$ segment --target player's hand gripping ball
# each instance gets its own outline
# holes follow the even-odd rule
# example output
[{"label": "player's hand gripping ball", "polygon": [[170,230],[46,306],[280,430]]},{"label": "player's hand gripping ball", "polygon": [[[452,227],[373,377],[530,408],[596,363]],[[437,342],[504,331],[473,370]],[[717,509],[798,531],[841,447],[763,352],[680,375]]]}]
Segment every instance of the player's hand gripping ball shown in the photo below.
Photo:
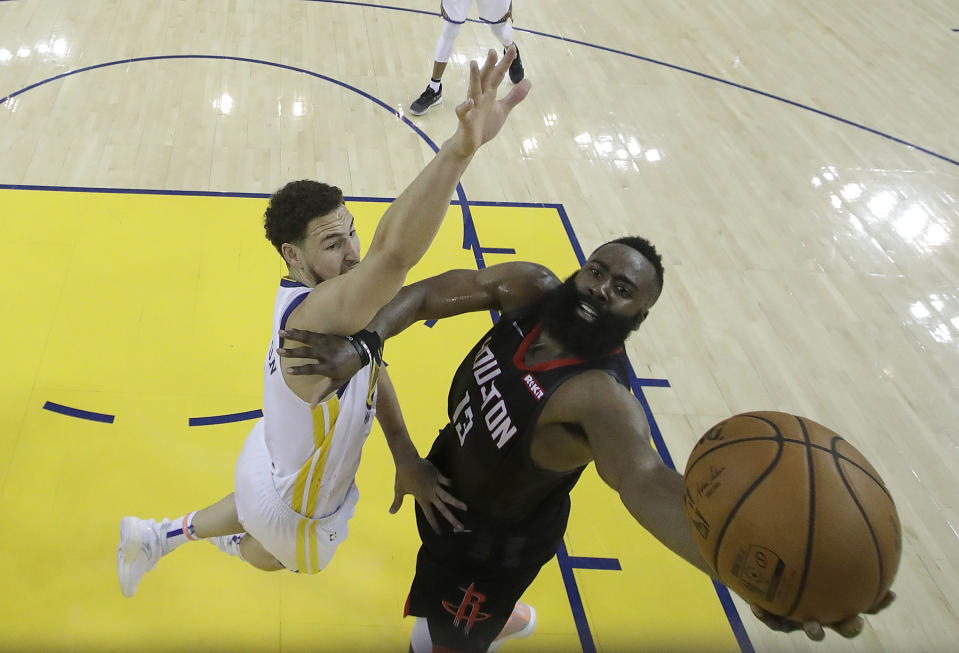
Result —
[{"label": "player's hand gripping ball", "polygon": [[900,524],[892,497],[876,471],[859,451],[831,430],[811,420],[779,412],[742,413],[716,424],[699,440],[689,457],[685,473],[684,511],[700,551],[721,581],[747,601],[792,621],[832,624],[876,607],[884,599],[897,570],[901,551]]}]

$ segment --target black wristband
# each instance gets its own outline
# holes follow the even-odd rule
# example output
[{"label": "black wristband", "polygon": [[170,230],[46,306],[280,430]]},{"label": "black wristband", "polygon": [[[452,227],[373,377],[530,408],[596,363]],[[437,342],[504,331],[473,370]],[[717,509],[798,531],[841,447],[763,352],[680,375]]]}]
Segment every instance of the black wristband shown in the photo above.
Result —
[{"label": "black wristband", "polygon": [[364,329],[346,337],[356,350],[363,366],[368,365],[375,356],[377,361],[380,361],[382,343],[379,335],[375,332]]}]

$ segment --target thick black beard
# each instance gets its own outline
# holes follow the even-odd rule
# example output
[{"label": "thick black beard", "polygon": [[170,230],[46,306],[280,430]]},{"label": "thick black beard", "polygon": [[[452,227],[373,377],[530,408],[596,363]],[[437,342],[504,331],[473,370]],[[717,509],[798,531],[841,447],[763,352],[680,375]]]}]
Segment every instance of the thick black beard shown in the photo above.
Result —
[{"label": "thick black beard", "polygon": [[[578,358],[594,358],[609,354],[623,345],[626,338],[639,324],[638,319],[609,314],[586,297],[581,297],[575,287],[575,274],[567,279],[560,287],[550,291],[540,299],[536,310],[545,331],[559,342],[561,346]],[[589,322],[580,317],[576,311],[580,299],[585,300],[600,311],[595,321]]]}]

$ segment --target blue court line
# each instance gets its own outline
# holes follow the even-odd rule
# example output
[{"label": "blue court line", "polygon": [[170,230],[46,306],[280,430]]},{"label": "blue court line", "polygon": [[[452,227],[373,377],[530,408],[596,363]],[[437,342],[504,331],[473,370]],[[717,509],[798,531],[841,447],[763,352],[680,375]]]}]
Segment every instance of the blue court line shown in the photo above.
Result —
[{"label": "blue court line", "polygon": [[116,416],[107,414],[100,413],[74,408],[48,401],[47,400],[43,406],[43,409],[53,412],[72,417],[93,421],[112,424]]},{"label": "blue court line", "polygon": [[269,198],[271,194],[258,193],[203,191],[191,191],[177,190],[121,188],[53,186],[22,184],[0,184],[0,189],[44,191],[67,192],[78,192],[112,194],[153,195],[180,196],[226,197],[249,198]]},{"label": "blue court line", "polygon": [[639,401],[649,424],[651,435],[657,450],[666,465],[675,470],[675,465],[668,451],[667,447],[660,430],[656,422],[642,388],[647,386],[656,387],[670,387],[668,381],[664,379],[641,379],[635,376],[631,364],[629,368],[630,381],[633,393]]},{"label": "blue court line", "polygon": [[485,254],[491,253],[494,254],[516,254],[516,250],[512,248],[481,247],[480,251]]},{"label": "blue court line", "polygon": [[[555,40],[570,44],[574,44],[630,58],[696,76],[709,81],[715,82],[796,107],[870,133],[937,158],[959,167],[959,161],[879,130],[865,125],[790,99],[692,69],[617,49],[549,33],[514,26],[513,30]],[[377,9],[384,9],[436,16],[438,13],[392,6],[339,0],[302,0],[310,2],[322,2],[328,4],[352,5]],[[482,21],[469,18],[466,21],[480,24],[486,24]]]},{"label": "blue court line", "polygon": [[572,612],[574,622],[583,652],[588,653],[596,653],[596,648],[591,633],[580,593],[573,572],[573,567],[564,542],[557,551],[556,556]]},{"label": "blue court line", "polygon": [[622,571],[619,560],[615,558],[581,557],[582,556],[567,556],[567,560],[570,567],[577,569]]},{"label": "blue court line", "polygon": [[264,415],[260,409],[255,410],[230,414],[202,417],[189,418],[188,421],[189,426],[202,426],[229,423],[257,419]]},{"label": "blue court line", "polygon": [[670,387],[670,383],[665,379],[660,379],[644,378],[634,377],[639,384],[644,387]]}]

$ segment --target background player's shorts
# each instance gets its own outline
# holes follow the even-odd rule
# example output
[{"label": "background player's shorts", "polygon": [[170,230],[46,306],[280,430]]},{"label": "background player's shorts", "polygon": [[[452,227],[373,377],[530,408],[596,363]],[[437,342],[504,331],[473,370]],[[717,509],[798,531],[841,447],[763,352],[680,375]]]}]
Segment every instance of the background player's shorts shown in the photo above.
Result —
[{"label": "background player's shorts", "polygon": [[351,485],[343,505],[334,513],[321,519],[311,519],[293,510],[277,492],[273,482],[271,461],[265,441],[262,418],[253,428],[247,438],[236,465],[234,494],[239,520],[246,530],[288,569],[302,573],[317,573],[329,563],[338,545],[348,537],[348,520],[353,516],[359,495],[355,484]]},{"label": "background player's shorts", "polygon": [[[512,0],[475,0],[477,5],[479,18],[485,22],[494,23],[502,22],[511,16]],[[469,10],[474,0],[441,0],[441,16],[453,23],[464,23],[467,19]]]},{"label": "background player's shorts", "polygon": [[421,546],[417,557],[416,570],[406,607],[406,614],[426,618],[433,644],[453,651],[472,652],[485,652],[508,620],[517,601],[536,576],[544,563],[515,568],[505,568],[489,565],[459,566],[434,558]]}]

